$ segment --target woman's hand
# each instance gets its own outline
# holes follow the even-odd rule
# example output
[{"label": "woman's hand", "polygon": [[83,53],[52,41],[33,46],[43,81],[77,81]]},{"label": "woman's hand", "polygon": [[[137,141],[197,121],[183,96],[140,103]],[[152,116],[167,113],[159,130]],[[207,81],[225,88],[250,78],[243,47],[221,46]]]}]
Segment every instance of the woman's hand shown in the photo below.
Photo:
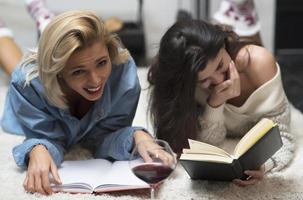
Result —
[{"label": "woman's hand", "polygon": [[262,165],[259,170],[246,170],[244,173],[250,177],[247,180],[235,179],[233,181],[236,185],[241,186],[253,185],[262,180],[264,176],[265,172],[265,168],[264,165]]},{"label": "woman's hand", "polygon": [[223,104],[228,100],[233,98],[239,96],[241,91],[240,88],[240,79],[239,74],[237,70],[233,61],[231,61],[229,65],[228,76],[229,78],[221,83],[213,87],[209,96],[208,100],[208,104],[212,107],[218,107]]},{"label": "woman's hand", "polygon": [[44,145],[36,145],[31,151],[29,155],[29,161],[27,173],[26,177],[23,184],[25,191],[33,193],[37,192],[44,195],[49,195],[53,192],[50,186],[49,173],[50,172],[51,172],[54,179],[57,184],[61,184],[61,181],[58,173],[57,168],[51,156],[48,151],[45,147]]},{"label": "woman's hand", "polygon": [[134,133],[134,137],[135,143],[137,146],[139,154],[140,154],[145,162],[151,162],[153,161],[152,157],[155,158],[159,159],[163,161],[165,165],[171,166],[174,161],[175,158],[174,158],[168,153],[160,146],[156,143],[155,143],[153,138],[147,133],[143,131],[137,131]]},{"label": "woman's hand", "polygon": [[[141,155],[145,162],[152,162],[152,158],[149,156],[148,149],[155,148],[162,148],[153,142],[153,140],[154,140],[152,136],[147,133],[143,131],[139,130],[140,131],[135,131],[134,136],[134,142],[135,142],[133,147],[134,149],[135,145],[138,147],[138,151],[140,155]],[[139,144],[141,145],[138,145]]]}]

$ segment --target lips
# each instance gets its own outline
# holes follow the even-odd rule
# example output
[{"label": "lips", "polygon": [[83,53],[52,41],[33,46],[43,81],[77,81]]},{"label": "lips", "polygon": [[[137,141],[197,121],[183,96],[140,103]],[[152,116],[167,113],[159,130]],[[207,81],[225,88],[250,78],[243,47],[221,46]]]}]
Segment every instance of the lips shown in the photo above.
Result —
[{"label": "lips", "polygon": [[95,92],[101,89],[101,86],[93,88],[86,88],[87,91],[91,92]]},{"label": "lips", "polygon": [[97,87],[93,87],[85,88],[83,89],[89,94],[91,98],[95,98],[95,97],[99,96],[99,93],[100,95],[102,89],[102,85],[101,85]]}]

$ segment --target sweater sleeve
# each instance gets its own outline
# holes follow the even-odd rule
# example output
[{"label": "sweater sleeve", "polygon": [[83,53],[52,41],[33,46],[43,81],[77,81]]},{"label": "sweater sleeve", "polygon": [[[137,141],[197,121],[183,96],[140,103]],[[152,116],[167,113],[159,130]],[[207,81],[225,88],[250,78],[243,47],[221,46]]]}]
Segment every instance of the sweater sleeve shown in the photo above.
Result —
[{"label": "sweater sleeve", "polygon": [[215,145],[217,145],[223,142],[226,136],[226,128],[224,124],[224,117],[223,113],[225,104],[223,104],[217,108],[213,108],[207,104],[206,103],[204,112],[199,117],[200,131],[197,136],[197,139],[201,141]]},{"label": "sweater sleeve", "polygon": [[[274,121],[278,125],[280,132],[283,144],[283,145],[279,151],[275,153],[273,157],[269,160],[268,159],[267,166],[273,167],[270,169],[266,169],[266,171],[272,172],[279,171],[283,169],[289,165],[292,160],[294,156],[295,146],[294,136],[290,133],[290,115],[291,117],[289,104],[286,99],[286,101],[280,109],[275,112],[269,114],[264,117],[266,117]],[[272,164],[268,165],[268,163]]]}]

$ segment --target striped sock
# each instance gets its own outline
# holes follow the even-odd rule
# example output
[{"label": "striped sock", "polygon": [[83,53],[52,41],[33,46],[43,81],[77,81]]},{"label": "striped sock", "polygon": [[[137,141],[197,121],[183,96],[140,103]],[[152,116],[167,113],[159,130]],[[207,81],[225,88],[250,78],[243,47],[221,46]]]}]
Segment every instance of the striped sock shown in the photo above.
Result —
[{"label": "striped sock", "polygon": [[13,36],[12,32],[0,18],[0,37],[9,37],[13,38]]},{"label": "striped sock", "polygon": [[245,18],[245,20],[248,25],[253,24],[255,24],[258,19],[257,20],[257,16],[255,8],[254,1],[252,0],[247,0],[240,3],[237,3],[233,1],[231,1],[235,9],[235,12],[240,16],[244,16]]},{"label": "striped sock", "polygon": [[42,33],[45,28],[47,25],[55,15],[45,6],[45,0],[26,0],[27,9],[31,16],[35,21],[40,33]]},{"label": "striped sock", "polygon": [[222,24],[226,24],[231,26],[236,33],[240,36],[250,36],[255,34],[259,32],[260,30],[260,24],[255,6],[253,0],[222,0],[218,11],[216,12],[215,13],[213,18],[218,22]]}]

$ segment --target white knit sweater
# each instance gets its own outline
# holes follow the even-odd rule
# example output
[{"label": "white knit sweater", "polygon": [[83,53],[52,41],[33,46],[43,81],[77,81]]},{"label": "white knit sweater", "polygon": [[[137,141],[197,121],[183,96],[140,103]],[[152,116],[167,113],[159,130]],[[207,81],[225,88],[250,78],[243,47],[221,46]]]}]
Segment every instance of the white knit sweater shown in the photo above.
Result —
[{"label": "white knit sweater", "polygon": [[279,171],[289,164],[293,157],[295,148],[293,135],[289,132],[290,118],[290,110],[288,101],[283,88],[279,66],[277,64],[277,74],[270,80],[265,83],[252,93],[242,106],[237,107],[227,103],[215,108],[210,107],[206,102],[206,96],[201,89],[197,87],[196,92],[196,98],[199,104],[206,106],[203,113],[199,118],[201,130],[196,139],[209,143],[217,145],[223,142],[226,136],[237,137],[241,137],[254,125],[262,118],[266,117],[271,119],[278,124],[282,138],[283,146],[272,158],[268,160],[265,166],[266,170],[277,171]]}]

